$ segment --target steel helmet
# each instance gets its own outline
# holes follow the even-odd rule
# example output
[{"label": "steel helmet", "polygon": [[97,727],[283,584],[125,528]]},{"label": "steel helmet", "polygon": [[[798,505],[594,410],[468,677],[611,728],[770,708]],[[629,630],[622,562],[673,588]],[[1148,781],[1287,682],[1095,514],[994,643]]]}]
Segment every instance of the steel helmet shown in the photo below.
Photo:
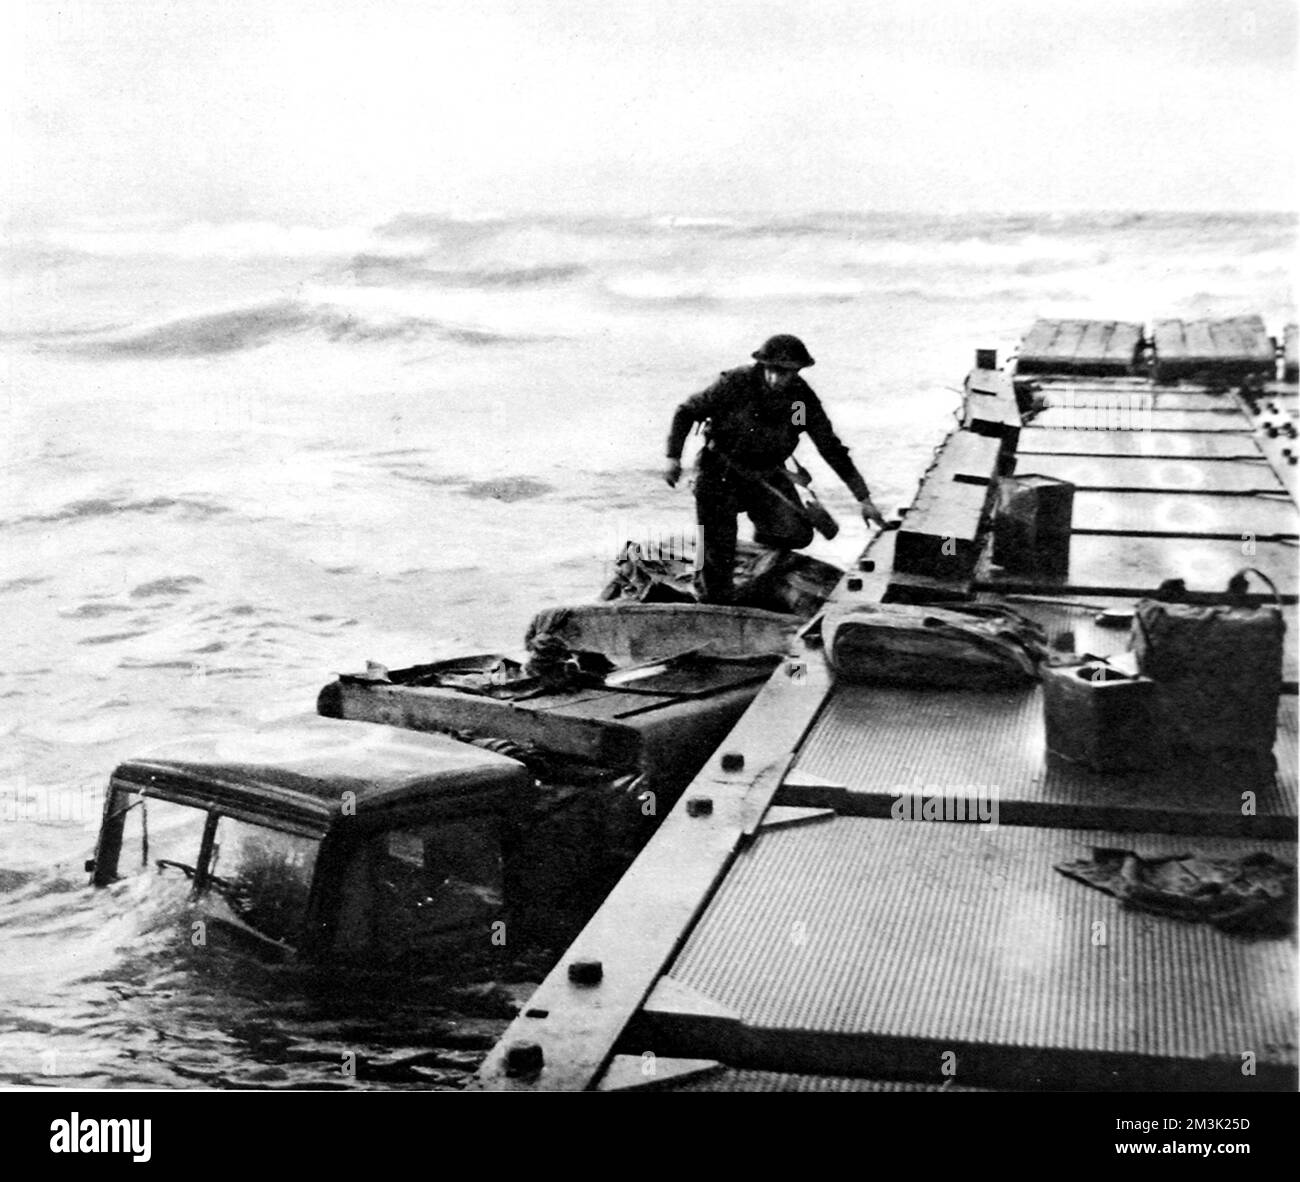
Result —
[{"label": "steel helmet", "polygon": [[759,350],[752,354],[753,358],[763,364],[777,368],[796,370],[814,365],[814,360],[800,339],[790,334],[778,334],[768,339]]}]

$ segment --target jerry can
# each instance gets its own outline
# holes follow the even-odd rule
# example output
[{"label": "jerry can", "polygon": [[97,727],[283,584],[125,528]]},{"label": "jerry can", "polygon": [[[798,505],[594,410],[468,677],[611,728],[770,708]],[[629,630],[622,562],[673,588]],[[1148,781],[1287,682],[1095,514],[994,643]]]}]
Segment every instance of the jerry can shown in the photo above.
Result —
[{"label": "jerry can", "polygon": [[1047,667],[1042,670],[1046,739],[1049,751],[1103,773],[1123,772],[1152,766],[1160,758],[1152,711],[1154,686],[1149,678],[1131,676],[1098,661]]}]

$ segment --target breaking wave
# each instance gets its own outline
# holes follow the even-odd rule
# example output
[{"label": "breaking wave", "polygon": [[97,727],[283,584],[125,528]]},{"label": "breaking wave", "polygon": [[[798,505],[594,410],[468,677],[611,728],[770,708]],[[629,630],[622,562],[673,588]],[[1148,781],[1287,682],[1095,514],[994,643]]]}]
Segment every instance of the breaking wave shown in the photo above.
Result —
[{"label": "breaking wave", "polygon": [[[17,273],[46,275],[75,255],[74,281],[100,282],[87,257],[116,272],[126,259],[166,259],[158,280],[181,292],[193,281],[193,310],[146,321],[120,305],[94,305],[75,323],[63,305],[15,304],[25,322],[0,331],[0,337],[44,350],[101,358],[199,358],[242,352],[305,333],[335,344],[418,342],[475,347],[554,340],[600,329],[639,309],[748,307],[762,303],[825,305],[888,301],[955,303],[973,298],[1031,301],[1038,307],[1116,299],[1139,267],[1149,295],[1161,305],[1195,290],[1236,304],[1239,293],[1285,302],[1290,288],[1297,220],[1292,215],[1166,214],[1159,213],[937,216],[914,214],[821,213],[796,216],[719,216],[703,212],[666,216],[463,216],[405,213],[377,226],[324,229],[258,223],[119,229],[96,227],[42,232],[0,248]],[[260,257],[276,263],[259,294],[242,298]],[[208,284],[214,259],[225,265],[223,289]],[[229,303],[215,304],[214,290],[224,291]]]},{"label": "breaking wave", "polygon": [[100,333],[71,332],[42,334],[35,343],[41,349],[99,358],[192,358],[233,353],[257,348],[286,337],[314,331],[330,341],[348,343],[437,340],[466,345],[492,345],[540,339],[536,335],[512,333],[478,325],[455,323],[424,316],[404,314],[395,308],[370,309],[294,298],[256,302],[246,306],[182,316],[159,323]]}]

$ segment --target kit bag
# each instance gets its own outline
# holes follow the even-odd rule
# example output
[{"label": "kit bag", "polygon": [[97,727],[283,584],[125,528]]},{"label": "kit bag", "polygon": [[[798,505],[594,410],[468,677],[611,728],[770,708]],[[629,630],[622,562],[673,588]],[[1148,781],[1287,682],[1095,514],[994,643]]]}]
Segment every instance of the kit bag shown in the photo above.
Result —
[{"label": "kit bag", "polygon": [[822,623],[822,639],[834,671],[847,679],[901,685],[980,688],[1020,684],[1037,678],[1040,663],[1046,659],[1045,635],[1038,625],[1006,607],[980,604],[941,607],[905,604],[864,604],[828,609]]},{"label": "kit bag", "polygon": [[1249,753],[1263,758],[1272,754],[1282,680],[1284,623],[1280,606],[1203,606],[1144,600],[1136,605],[1130,641],[1140,674],[1155,682],[1155,721],[1168,745],[1201,753]]}]

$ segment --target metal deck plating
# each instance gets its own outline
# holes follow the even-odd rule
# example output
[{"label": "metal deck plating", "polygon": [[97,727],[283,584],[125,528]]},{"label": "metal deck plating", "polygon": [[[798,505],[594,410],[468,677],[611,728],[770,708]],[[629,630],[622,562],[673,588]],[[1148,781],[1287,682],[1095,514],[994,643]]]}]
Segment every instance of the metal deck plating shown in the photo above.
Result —
[{"label": "metal deck plating", "polygon": [[[893,570],[894,534],[879,535],[867,550],[877,569],[843,580],[838,600],[975,596],[1007,601],[1054,633],[1072,632],[1076,651],[1108,655],[1124,649],[1128,633],[1100,626],[1099,611],[1125,608],[1178,577],[1194,600],[1221,602],[1228,577],[1245,565],[1265,571],[1279,587],[1289,628],[1274,773],[1207,761],[1138,774],[1098,775],[1045,751],[1040,688],[983,692],[835,684],[821,651],[800,641],[634,865],[484,1063],[479,1086],[510,1089],[840,1090],[1022,1089],[1289,1090],[1297,1087],[1296,938],[1251,939],[1136,910],[1059,874],[1053,866],[1102,845],[1160,854],[1230,855],[1262,851],[1294,863],[1296,831],[1295,605],[1299,524],[1291,449],[1297,389],[1274,381],[1258,317],[1228,322],[1160,322],[1151,345],[1138,326],[1109,321],[1040,322],[1027,337],[1022,359],[1036,389],[1017,389],[1013,371],[978,370],[969,381],[968,421],[939,454],[957,456],[972,433],[1001,439],[1003,471],[1052,475],[1078,482],[1067,577],[1009,576],[992,565],[986,536],[965,548],[969,569]],[[899,821],[896,805],[946,793],[997,804],[997,818]],[[970,491],[939,462],[921,483],[916,503],[941,518],[944,481],[960,496]]]}]

